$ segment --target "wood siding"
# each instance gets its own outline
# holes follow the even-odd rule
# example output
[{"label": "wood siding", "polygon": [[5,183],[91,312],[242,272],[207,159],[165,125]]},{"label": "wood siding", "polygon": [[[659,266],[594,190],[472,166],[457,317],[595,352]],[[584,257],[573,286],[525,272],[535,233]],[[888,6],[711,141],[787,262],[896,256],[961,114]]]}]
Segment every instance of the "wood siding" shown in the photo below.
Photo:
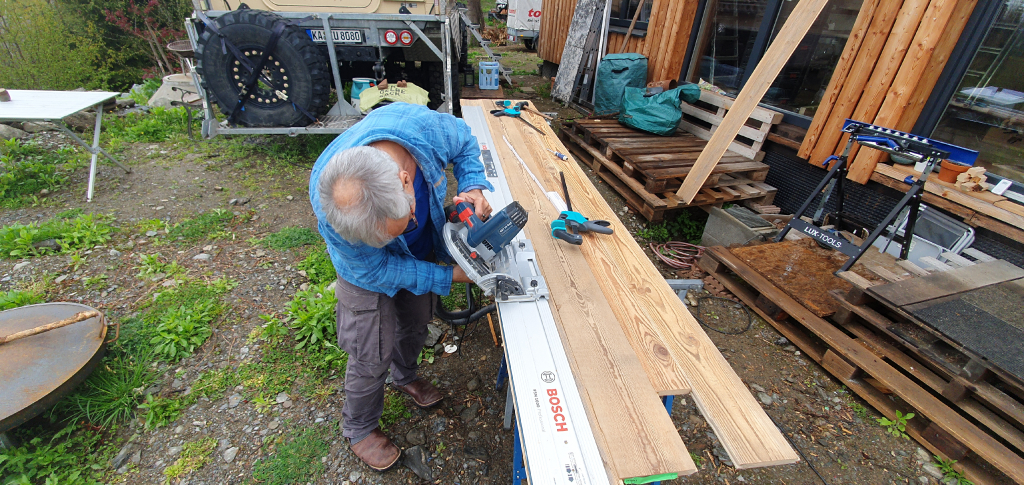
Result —
[{"label": "wood siding", "polygon": [[[678,79],[686,53],[686,49],[698,4],[697,0],[653,0],[651,15],[645,37],[631,36],[624,52],[640,53],[648,58],[648,81]],[[575,0],[546,0],[542,18],[538,54],[541,59],[557,64],[561,62],[561,57],[576,4]],[[608,53],[617,53],[625,34],[611,32],[608,36]]]},{"label": "wood siding", "polygon": [[[830,155],[841,153],[849,137],[841,133],[843,121],[849,118],[903,131],[910,131],[931,93],[978,0],[870,0],[865,2],[846,47],[798,153],[810,163],[819,163]],[[856,150],[855,146],[850,155],[851,165],[849,178],[860,183],[867,183],[877,164],[887,155],[876,150]]]}]

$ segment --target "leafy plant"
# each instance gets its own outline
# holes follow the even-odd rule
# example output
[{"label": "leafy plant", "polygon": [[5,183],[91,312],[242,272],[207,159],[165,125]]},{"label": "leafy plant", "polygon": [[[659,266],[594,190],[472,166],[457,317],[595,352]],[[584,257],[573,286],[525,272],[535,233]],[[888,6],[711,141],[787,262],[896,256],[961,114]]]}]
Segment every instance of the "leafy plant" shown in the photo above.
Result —
[{"label": "leafy plant", "polygon": [[152,395],[146,395],[146,401],[138,406],[141,409],[145,410],[145,425],[146,429],[150,430],[169,425],[179,417],[183,406],[180,400],[161,397],[154,398]]},{"label": "leafy plant", "polygon": [[424,347],[421,351],[420,355],[417,358],[417,365],[421,364],[424,360],[425,361],[430,364],[433,364],[435,356],[435,352],[433,347]]},{"label": "leafy plant", "polygon": [[[0,228],[0,257],[16,258],[37,256],[54,252],[72,253],[106,243],[115,229],[106,222],[107,216],[92,214],[78,216],[70,220],[55,218],[41,224],[31,223],[27,225],[13,224]],[[56,243],[52,245],[36,245],[51,239]]]},{"label": "leafy plant", "polygon": [[139,269],[138,277],[148,277],[159,274],[163,274],[169,276],[173,276],[183,274],[186,270],[175,261],[169,263],[163,262],[161,253],[154,253],[147,255],[140,255],[140,265],[135,268]]},{"label": "leafy plant", "polygon": [[43,302],[43,298],[38,294],[33,292],[20,290],[13,290],[6,292],[0,292],[0,311]]},{"label": "leafy plant", "polygon": [[161,79],[155,78],[151,78],[143,81],[143,83],[130,91],[129,96],[139,105],[146,105],[155,92],[158,90],[162,83]]},{"label": "leafy plant", "polygon": [[39,436],[41,430],[32,430],[29,436],[33,436],[27,443],[17,448],[9,449],[0,449],[0,476],[5,484],[15,485],[37,483],[54,484],[87,485],[98,484],[106,468],[106,463],[113,456],[117,449],[112,440],[104,440],[103,434],[92,430],[81,430],[77,424],[71,424],[54,434],[48,441]]},{"label": "leafy plant", "polygon": [[304,260],[297,265],[298,269],[304,271],[312,284],[320,284],[332,282],[336,277],[336,273],[326,248],[326,244],[321,241],[316,244],[309,252]]},{"label": "leafy plant", "polygon": [[321,241],[320,235],[307,228],[297,227],[286,227],[275,233],[269,235],[260,240],[258,244],[263,247],[278,250],[283,250],[308,245],[312,245]]},{"label": "leafy plant", "polygon": [[690,211],[682,211],[676,217],[657,224],[649,224],[647,228],[638,231],[637,236],[650,241],[663,242],[671,240],[677,240],[697,244],[702,236],[707,217],[696,212]]},{"label": "leafy plant", "polygon": [[690,452],[691,459],[692,459],[698,469],[702,468],[703,461],[703,457],[693,452]]},{"label": "leafy plant", "polygon": [[180,240],[191,243],[206,239],[214,239],[213,235],[220,233],[225,226],[234,219],[234,215],[230,212],[220,209],[214,209],[214,210],[203,213],[193,218],[185,220],[175,225],[169,229],[168,236],[173,240]]},{"label": "leafy plant", "polygon": [[175,362],[192,354],[212,333],[209,326],[219,313],[219,304],[212,301],[196,301],[189,304],[183,304],[168,310],[159,317],[156,333],[151,342],[158,357],[169,362]]},{"label": "leafy plant", "polygon": [[443,453],[447,448],[447,447],[440,439],[437,445],[436,444],[435,451],[439,458],[440,457],[444,454]]},{"label": "leafy plant", "polygon": [[294,337],[297,343],[294,347],[298,350],[308,347],[331,345],[336,338],[336,331],[335,308],[337,301],[334,293],[326,290],[326,284],[312,285],[309,289],[298,291],[293,299],[289,304],[288,314],[283,321],[296,331]]},{"label": "leafy plant", "polygon": [[956,470],[954,466],[957,460],[947,460],[935,455],[932,456],[936,459],[935,464],[939,470],[943,473],[943,483],[955,483],[955,485],[973,485],[973,482],[965,478],[960,471]]},{"label": "leafy plant", "polygon": [[878,423],[886,428],[888,433],[894,436],[909,439],[909,437],[906,433],[906,425],[908,420],[913,418],[916,414],[912,413],[903,414],[897,410],[895,420],[889,420],[888,418],[884,417],[876,419]]},{"label": "leafy plant", "polygon": [[321,476],[326,469],[320,458],[328,455],[330,448],[329,443],[326,438],[330,438],[330,432],[325,438],[323,429],[310,427],[292,432],[285,441],[278,445],[275,454],[261,458],[253,465],[252,478],[258,483],[265,483],[269,485],[281,485],[297,483],[315,482],[317,477]]},{"label": "leafy plant", "polygon": [[108,357],[77,390],[58,403],[54,410],[65,416],[72,422],[85,421],[105,428],[132,418],[142,398],[143,391],[155,378],[155,371],[148,362],[123,355],[119,355],[112,358]]},{"label": "leafy plant", "polygon": [[0,140],[0,206],[11,208],[23,206],[30,197],[38,194],[44,189],[52,191],[66,183],[65,165],[75,157],[77,152],[72,148],[62,148],[55,151],[47,150],[32,142],[23,142],[13,138],[8,140]]},{"label": "leafy plant", "polygon": [[182,447],[180,457],[170,466],[165,469],[163,473],[167,478],[164,485],[171,483],[171,481],[185,476],[201,468],[205,465],[210,462],[210,456],[217,444],[217,440],[211,437],[208,437],[197,441],[185,443]]},{"label": "leafy plant", "polygon": [[106,285],[106,281],[109,277],[105,274],[101,274],[99,275],[87,277],[83,279],[83,284],[87,287],[91,289],[99,289]]},{"label": "leafy plant", "polygon": [[857,416],[863,419],[867,419],[869,414],[867,408],[862,405],[858,403],[851,403],[850,406],[851,408]]}]

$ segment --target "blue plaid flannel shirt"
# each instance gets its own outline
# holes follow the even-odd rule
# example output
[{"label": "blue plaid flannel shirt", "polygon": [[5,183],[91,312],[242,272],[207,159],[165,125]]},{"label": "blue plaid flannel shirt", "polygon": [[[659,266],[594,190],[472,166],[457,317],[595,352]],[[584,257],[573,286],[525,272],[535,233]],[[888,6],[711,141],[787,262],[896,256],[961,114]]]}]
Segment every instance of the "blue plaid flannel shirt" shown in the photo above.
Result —
[{"label": "blue plaid flannel shirt", "polygon": [[450,261],[441,233],[446,218],[443,210],[447,191],[446,167],[451,163],[460,193],[474,187],[494,191],[493,186],[485,179],[478,143],[465,122],[453,116],[430,110],[424,106],[402,103],[393,103],[370,112],[365,118],[337,137],[318,158],[312,169],[309,188],[311,204],[318,221],[318,230],[325,240],[333,264],[339,277],[361,288],[393,296],[402,288],[418,295],[429,292],[446,295],[450,292],[453,268],[415,259],[408,248],[404,236],[400,236],[382,248],[375,248],[359,242],[348,242],[335,232],[326,220],[319,201],[318,181],[324,166],[337,153],[343,150],[385,140],[401,144],[415,158],[430,189],[430,217],[435,253],[439,260]]}]

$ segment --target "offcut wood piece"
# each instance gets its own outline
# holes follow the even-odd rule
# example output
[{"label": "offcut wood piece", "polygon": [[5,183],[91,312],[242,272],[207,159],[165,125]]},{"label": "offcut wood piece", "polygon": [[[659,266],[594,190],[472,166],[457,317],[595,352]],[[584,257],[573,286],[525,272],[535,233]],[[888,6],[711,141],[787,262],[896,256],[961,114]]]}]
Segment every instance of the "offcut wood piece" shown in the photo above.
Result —
[{"label": "offcut wood piece", "polygon": [[860,99],[893,27],[902,4],[901,2],[880,2],[873,11],[870,26],[859,51],[853,55],[854,61],[846,80],[836,88],[840,91],[830,112],[817,112],[808,133],[808,137],[814,136],[818,138],[813,143],[805,138],[800,154],[811,163],[821,164],[823,160],[834,153],[840,143],[845,144],[845,135],[841,132],[844,120],[850,118]]},{"label": "offcut wood piece", "polygon": [[568,101],[585,53],[585,45],[598,8],[603,8],[604,0],[579,0],[574,11],[568,35],[565,42],[554,87],[551,94],[554,99]]},{"label": "offcut wood piece", "polygon": [[867,0],[862,5],[848,38],[842,54],[837,63],[811,124],[798,148],[798,157],[807,158],[810,154],[810,150],[816,143],[825,123],[829,118],[829,114],[837,101],[843,86],[850,74],[855,61],[868,33],[875,10],[879,6],[880,0]]},{"label": "offcut wood piece", "polygon": [[[925,72],[931,61],[935,48],[946,33],[946,27],[958,5],[958,0],[933,0],[923,14],[924,22],[914,35],[901,65],[885,95],[877,114],[873,119],[873,124],[896,129],[908,129],[898,125],[900,120]],[[847,177],[861,184],[867,183],[875,167],[887,154],[878,150],[863,150],[855,157],[851,157],[852,163]]]},{"label": "offcut wood piece", "polygon": [[[609,306],[612,302],[601,292],[596,271],[575,246],[562,244],[549,235],[548,222],[559,214],[526,173],[506,144],[498,142],[494,148],[499,156],[512,194],[531,214],[526,228],[550,292],[552,305],[580,393],[588,410],[591,424],[606,461],[616,478],[620,479],[664,473],[692,474],[696,468],[648,376]],[[522,122],[504,123],[502,118],[486,116],[493,140],[507,137],[535,174],[540,175],[536,157],[526,140],[537,142],[536,137],[521,132]],[[573,195],[574,209],[585,200],[588,195],[578,189]],[[659,370],[677,374],[667,353],[663,351],[669,368]],[[471,100],[463,105],[488,109],[486,104]],[[616,232],[626,231],[623,226],[617,225]]]},{"label": "offcut wood piece", "polygon": [[[597,237],[586,236],[583,246],[570,246],[542,236],[545,245],[554,244],[566,254],[582,254],[588,268],[600,275],[597,282],[637,354],[653,354],[665,362],[654,372],[664,372],[670,361],[681,367],[693,399],[736,466],[741,469],[798,462],[798,456],[731,367],[632,237],[577,164],[552,160],[536,141],[539,136],[517,123],[511,123],[501,118],[487,117],[494,133],[509,133],[509,138],[547,189],[559,188],[559,170],[564,173],[574,209],[592,218],[613,221],[615,234]],[[534,186],[530,197],[542,212],[531,215],[546,236],[549,232],[546,223],[558,215]],[[538,260],[544,265],[542,253],[538,252]]]},{"label": "offcut wood piece", "polygon": [[692,201],[719,160],[725,153],[739,131],[764,95],[826,4],[826,0],[800,0],[759,63],[752,73],[750,79],[740,92],[722,123],[709,140],[708,144],[695,164],[694,168],[676,193],[679,198],[687,203]]},{"label": "offcut wood piece", "polygon": [[631,35],[643,8],[647,4],[646,0],[644,0],[638,5],[630,24],[624,37],[618,52],[622,53],[626,52],[627,41],[628,41]]},{"label": "offcut wood piece", "polygon": [[[747,289],[731,281],[724,275],[718,279],[748,304],[752,305],[757,293],[763,294],[781,307],[805,328],[821,339],[827,348],[871,376],[871,378],[851,379],[843,382],[888,417],[893,418],[896,410],[891,400],[883,396],[874,387],[863,384],[872,381],[896,394],[927,419],[908,421],[908,433],[932,451],[945,454],[951,450],[939,448],[922,436],[929,419],[959,443],[969,443],[975,453],[1014,480],[1024,483],[1024,459],[984,432],[903,373],[896,369],[835,326],[818,317],[739,259],[724,247],[711,247],[705,253],[704,258],[713,259],[755,289]],[[808,344],[807,354],[819,362],[825,357],[822,349],[801,335],[792,323],[772,321],[787,338],[800,345]],[[718,276],[722,271],[716,270],[702,259],[701,267]],[[972,473],[985,473],[972,468]]]},{"label": "offcut wood piece", "polygon": [[960,268],[953,268],[946,271],[883,285],[872,286],[867,290],[882,300],[898,307],[916,303],[1024,277],[1024,270],[1002,260],[997,260]]}]

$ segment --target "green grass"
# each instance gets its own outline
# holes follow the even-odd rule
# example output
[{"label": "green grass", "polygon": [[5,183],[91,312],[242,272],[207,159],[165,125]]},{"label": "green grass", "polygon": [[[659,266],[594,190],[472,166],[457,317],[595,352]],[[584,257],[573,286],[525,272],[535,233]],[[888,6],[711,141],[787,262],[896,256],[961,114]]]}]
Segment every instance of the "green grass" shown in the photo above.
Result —
[{"label": "green grass", "polygon": [[224,229],[235,219],[233,213],[220,209],[214,210],[202,213],[193,218],[186,219],[172,226],[168,231],[168,237],[172,240],[180,241],[186,243],[195,243],[199,241],[230,237],[230,233]]},{"label": "green grass", "polygon": [[35,244],[54,239],[61,253],[72,253],[90,248],[108,242],[116,229],[108,223],[109,217],[96,214],[85,214],[69,219],[57,217],[42,223],[14,224],[0,228],[0,258],[19,258],[32,257],[59,252],[56,248],[35,246]]},{"label": "green grass", "polygon": [[105,358],[82,385],[56,405],[51,414],[54,418],[59,416],[75,422],[85,422],[105,428],[127,421],[134,416],[138,405],[144,399],[143,392],[156,378],[158,374],[146,360],[135,359],[131,356],[121,355]]},{"label": "green grass", "polygon": [[31,291],[17,290],[13,290],[6,292],[0,292],[0,311],[43,302],[44,300],[40,294]]},{"label": "green grass", "polygon": [[228,157],[238,160],[248,160],[254,163],[259,162],[269,162],[276,165],[282,162],[289,164],[307,167],[311,167],[319,156],[335,137],[334,135],[311,135],[298,137],[268,136],[258,136],[231,138],[227,137],[216,141]]},{"label": "green grass", "polygon": [[27,443],[15,449],[0,450],[0,477],[4,485],[37,484],[84,485],[98,484],[109,467],[108,462],[117,451],[117,443],[102,433],[90,430],[80,429],[75,423],[59,431],[47,440],[38,435],[48,434],[48,430],[41,428],[15,430],[14,435],[22,439],[28,439]]},{"label": "green grass", "polygon": [[276,453],[260,459],[254,464],[252,472],[252,479],[254,483],[273,485],[314,482],[325,472],[325,465],[321,462],[321,458],[328,455],[330,448],[328,440],[333,435],[333,426],[328,432],[321,428],[311,428],[292,431],[276,448]]},{"label": "green grass", "polygon": [[307,276],[312,284],[317,284],[328,283],[336,279],[336,274],[335,269],[331,261],[324,242],[320,241],[311,248],[307,254],[306,258],[297,265],[298,269],[306,272]]},{"label": "green grass", "polygon": [[0,208],[18,208],[37,202],[42,190],[54,191],[66,183],[68,174],[82,162],[74,148],[64,148],[54,151],[45,149],[32,142],[22,142],[16,139],[0,140]]},{"label": "green grass", "polygon": [[257,243],[262,247],[278,250],[284,250],[309,245],[314,245],[322,241],[321,237],[315,232],[307,228],[297,227],[286,227],[279,231],[263,238]]},{"label": "green grass", "polygon": [[123,143],[137,143],[141,142],[150,143],[167,141],[176,137],[184,137],[187,133],[187,114],[184,108],[178,108],[168,109],[160,107],[155,107],[148,113],[134,112],[122,117],[107,117],[103,120],[108,124],[103,131],[102,136],[109,139],[112,145],[117,146]]},{"label": "green grass", "polygon": [[163,473],[167,478],[164,483],[167,484],[172,483],[173,480],[185,477],[204,466],[212,460],[211,456],[217,445],[217,440],[211,437],[207,437],[194,442],[189,442],[184,444],[179,458],[170,466],[164,469]]},{"label": "green grass", "polygon": [[380,427],[384,430],[404,419],[411,417],[411,413],[408,409],[405,403],[405,398],[402,394],[389,389],[385,396],[382,416],[380,419]]}]

